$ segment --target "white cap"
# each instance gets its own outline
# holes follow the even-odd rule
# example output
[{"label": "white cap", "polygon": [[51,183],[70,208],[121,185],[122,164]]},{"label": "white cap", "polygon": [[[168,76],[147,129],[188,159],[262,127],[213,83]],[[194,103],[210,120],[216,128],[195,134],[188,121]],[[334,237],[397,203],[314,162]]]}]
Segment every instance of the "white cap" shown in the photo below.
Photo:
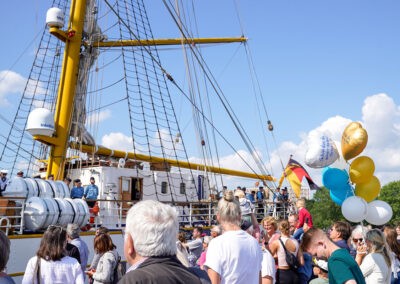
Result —
[{"label": "white cap", "polygon": [[0,169],[0,173],[7,174],[8,174],[8,170],[2,169],[1,171]]},{"label": "white cap", "polygon": [[328,262],[322,259],[318,259],[314,258],[313,261],[314,265],[315,265],[324,270],[324,271],[328,271]]}]

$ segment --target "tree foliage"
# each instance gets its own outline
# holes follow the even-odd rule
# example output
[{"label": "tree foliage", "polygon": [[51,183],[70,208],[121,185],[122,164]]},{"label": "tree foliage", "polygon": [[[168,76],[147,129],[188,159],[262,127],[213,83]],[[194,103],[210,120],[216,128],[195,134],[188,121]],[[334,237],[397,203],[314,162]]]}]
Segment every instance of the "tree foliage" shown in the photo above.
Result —
[{"label": "tree foliage", "polygon": [[400,181],[395,181],[387,184],[381,188],[381,191],[378,199],[387,202],[392,208],[393,212],[393,216],[390,222],[389,223],[393,225],[400,223]]},{"label": "tree foliage", "polygon": [[312,216],[314,226],[323,229],[329,228],[333,222],[340,220],[344,220],[341,211],[341,207],[334,203],[331,199],[329,194],[329,190],[324,187],[316,191],[312,200],[308,200],[306,205],[308,209]]}]

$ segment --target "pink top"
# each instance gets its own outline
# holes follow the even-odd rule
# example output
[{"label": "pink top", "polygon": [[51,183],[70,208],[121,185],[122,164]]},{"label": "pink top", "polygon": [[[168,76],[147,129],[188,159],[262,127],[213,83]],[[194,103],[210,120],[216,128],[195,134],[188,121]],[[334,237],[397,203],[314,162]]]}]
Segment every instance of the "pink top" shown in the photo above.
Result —
[{"label": "pink top", "polygon": [[206,261],[206,255],[207,251],[205,249],[201,254],[197,261],[197,263],[200,267],[203,266]]},{"label": "pink top", "polygon": [[[304,207],[300,209],[298,213],[299,218],[298,223],[296,227],[296,229],[303,227],[304,223],[308,223],[307,224],[309,228],[312,228],[313,226],[312,217],[308,210]],[[306,221],[307,219],[307,222]]]}]

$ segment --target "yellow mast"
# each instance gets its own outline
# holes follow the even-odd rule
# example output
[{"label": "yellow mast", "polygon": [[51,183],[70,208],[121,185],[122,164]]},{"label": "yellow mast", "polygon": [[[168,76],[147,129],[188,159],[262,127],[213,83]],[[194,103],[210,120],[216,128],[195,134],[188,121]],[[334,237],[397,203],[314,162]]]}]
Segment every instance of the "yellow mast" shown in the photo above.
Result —
[{"label": "yellow mast", "polygon": [[[54,27],[49,28],[50,33],[61,40],[66,43],[65,48],[61,75],[59,84],[55,116],[55,135],[52,137],[37,135],[32,138],[51,146],[51,151],[47,167],[47,176],[53,174],[56,179],[64,179],[65,158],[68,146],[69,135],[71,127],[71,120],[74,109],[74,100],[79,69],[80,49],[82,44],[86,45],[88,43],[82,42],[82,36],[85,17],[86,0],[71,0],[70,20],[67,32]],[[71,143],[71,147],[85,152],[120,158],[128,158],[155,163],[167,163],[171,165],[189,169],[206,171],[217,173],[272,181],[274,178],[269,175],[262,175],[233,170],[174,160],[155,157],[134,153],[128,153],[99,146],[79,145]],[[166,45],[222,43],[241,42],[248,41],[244,36],[235,38],[202,38],[180,39],[154,39],[132,40],[108,41],[98,42],[93,45],[96,47],[138,46],[141,45]]]},{"label": "yellow mast", "polygon": [[58,91],[55,115],[55,131],[56,143],[52,145],[49,160],[47,167],[47,176],[52,173],[56,179],[63,179],[64,175],[64,169],[67,146],[71,124],[76,86],[79,68],[79,60],[86,5],[86,0],[71,0],[70,18],[68,28],[62,68]]}]

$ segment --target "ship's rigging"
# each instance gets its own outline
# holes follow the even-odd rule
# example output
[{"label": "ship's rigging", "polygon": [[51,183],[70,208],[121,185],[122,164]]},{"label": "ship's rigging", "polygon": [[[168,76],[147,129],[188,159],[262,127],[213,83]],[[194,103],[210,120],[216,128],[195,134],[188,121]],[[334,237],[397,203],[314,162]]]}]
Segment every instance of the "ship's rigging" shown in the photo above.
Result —
[{"label": "ship's rigging", "polygon": [[[254,178],[267,181],[269,174],[264,162],[218,83],[205,59],[199,46],[201,39],[193,40],[195,36],[188,22],[194,20],[186,15],[188,9],[194,11],[192,3],[186,7],[182,4],[174,6],[163,0],[164,6],[176,23],[182,38],[174,41],[181,43],[187,67],[188,90],[181,86],[161,63],[157,44],[169,43],[173,41],[157,42],[154,38],[143,1],[87,1],[83,41],[80,47],[80,69],[74,105],[74,114],[71,118],[71,128],[69,142],[76,146],[69,149],[67,155],[79,164],[84,156],[82,152],[90,152],[95,149],[99,134],[98,128],[103,116],[110,115],[106,107],[117,106],[128,114],[124,120],[128,121],[131,139],[127,150],[139,154],[131,159],[136,161],[140,155],[148,156],[147,162],[157,161],[153,165],[167,170],[171,163],[174,167],[173,171],[181,173],[198,169],[207,172],[211,169],[219,169],[222,173],[217,141],[222,141],[240,156],[239,152],[215,126],[211,105],[217,100],[232,122],[238,134],[253,157],[254,162],[246,161],[246,157],[240,157],[246,165]],[[17,114],[11,123],[8,133],[1,138],[2,148],[0,154],[1,167],[10,169],[15,172],[21,169],[26,170],[28,176],[44,168],[50,168],[42,162],[49,161],[51,139],[44,144],[32,139],[25,131],[27,117],[34,107],[44,107],[56,112],[57,96],[62,65],[62,56],[65,47],[64,42],[49,34],[45,26],[43,33],[26,86],[18,106]],[[184,169],[180,164],[196,164],[190,161],[187,147],[184,142],[185,130],[179,126],[179,120],[171,92],[178,93],[189,101],[193,110],[193,119],[196,129],[197,143],[204,167]],[[64,31],[52,31],[55,35],[67,41],[75,35],[68,25]],[[256,77],[253,87],[258,96],[262,110],[258,113],[266,113],[266,108]],[[89,153],[88,160],[113,158],[114,150],[109,154]],[[55,0],[52,5],[61,8],[67,16],[68,1]],[[222,186],[224,182],[220,176],[214,176],[213,184]],[[106,68],[111,67],[119,72],[100,74]],[[64,176],[64,166],[57,170],[56,175],[60,177]],[[69,167],[77,167],[72,162],[66,162],[66,175]],[[249,61],[249,70],[254,73],[253,62]],[[245,43],[247,56],[252,57]],[[236,41],[243,42],[245,37],[240,37]],[[148,41],[156,45],[143,44]]]}]

